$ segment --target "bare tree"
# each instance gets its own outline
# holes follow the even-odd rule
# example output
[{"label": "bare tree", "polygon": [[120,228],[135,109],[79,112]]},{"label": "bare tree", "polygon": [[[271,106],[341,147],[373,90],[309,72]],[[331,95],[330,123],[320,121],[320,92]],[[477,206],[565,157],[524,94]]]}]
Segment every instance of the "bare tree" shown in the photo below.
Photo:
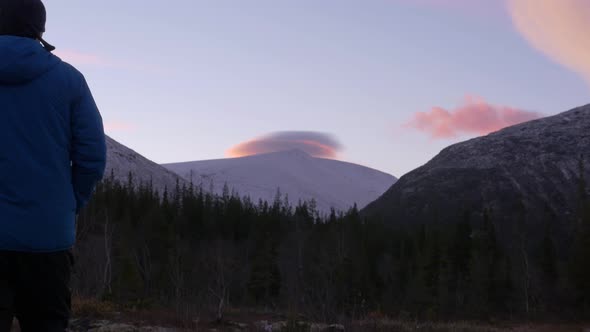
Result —
[{"label": "bare tree", "polygon": [[112,293],[111,283],[112,285],[112,253],[113,229],[109,227],[109,223],[110,219],[108,213],[105,214],[104,230],[103,234],[104,254],[105,263],[104,264],[103,275],[101,288],[98,293],[99,298],[103,298],[105,293]]},{"label": "bare tree", "polygon": [[217,239],[212,247],[209,257],[205,257],[206,270],[211,277],[208,289],[216,303],[216,321],[219,323],[223,321],[225,310],[229,302],[231,290],[231,286],[235,276],[237,266],[236,264],[235,255],[232,244],[227,241]]},{"label": "bare tree", "polygon": [[134,256],[136,265],[141,277],[144,284],[144,295],[147,295],[151,291],[152,269],[152,263],[151,252],[147,244],[143,243],[143,245],[137,246],[134,250]]},{"label": "bare tree", "polygon": [[183,263],[182,258],[180,254],[176,253],[171,257],[169,269],[169,275],[171,284],[173,288],[175,307],[178,313],[180,311],[185,280],[183,270]]}]

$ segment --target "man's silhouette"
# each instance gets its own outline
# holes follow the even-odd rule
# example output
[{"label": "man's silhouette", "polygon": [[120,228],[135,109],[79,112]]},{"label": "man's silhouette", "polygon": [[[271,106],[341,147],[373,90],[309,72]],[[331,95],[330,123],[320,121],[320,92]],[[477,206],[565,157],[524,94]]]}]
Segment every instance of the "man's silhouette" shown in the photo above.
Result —
[{"label": "man's silhouette", "polygon": [[78,71],[52,54],[53,47],[42,39],[45,28],[46,12],[41,0],[0,0],[0,332],[8,331],[14,315],[19,321],[22,331],[65,331],[70,317],[70,278],[73,261],[70,250],[75,242],[75,216],[89,199],[96,183],[103,175],[106,157],[105,139],[101,117],[84,78]]}]

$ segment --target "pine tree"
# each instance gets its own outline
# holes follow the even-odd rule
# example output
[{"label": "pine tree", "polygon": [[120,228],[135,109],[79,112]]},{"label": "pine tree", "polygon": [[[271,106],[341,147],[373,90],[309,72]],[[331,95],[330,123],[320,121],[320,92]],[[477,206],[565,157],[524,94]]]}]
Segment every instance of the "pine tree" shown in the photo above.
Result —
[{"label": "pine tree", "polygon": [[502,262],[503,256],[502,251],[498,243],[497,238],[495,225],[493,220],[492,211],[485,209],[483,215],[483,225],[481,243],[481,252],[478,258],[483,260],[486,270],[485,275],[481,278],[485,278],[486,295],[486,305],[490,306],[492,310],[500,308],[503,300],[502,289]]},{"label": "pine tree", "polygon": [[546,284],[546,288],[555,289],[558,280],[559,274],[558,276],[557,257],[556,250],[553,239],[549,223],[545,228],[545,233],[541,245],[540,260],[539,264],[541,268],[543,278]]},{"label": "pine tree", "polygon": [[578,182],[578,197],[580,204],[577,221],[575,238],[573,246],[572,253],[569,265],[570,278],[578,293],[578,301],[586,311],[590,308],[590,264],[587,263],[590,262],[590,200],[588,199],[587,188],[585,177],[585,164],[582,158],[580,158],[579,167],[580,176]]},{"label": "pine tree", "polygon": [[425,283],[431,303],[435,304],[438,303],[440,287],[441,277],[442,256],[439,232],[434,230],[429,236],[428,241],[430,244],[429,249],[426,255],[426,262],[424,274],[425,279]]},{"label": "pine tree", "polygon": [[466,298],[469,286],[472,252],[472,230],[470,222],[470,213],[465,211],[463,220],[455,226],[455,232],[452,244],[450,259],[452,272],[450,292],[455,296],[455,301],[456,309],[460,310],[466,305]]}]

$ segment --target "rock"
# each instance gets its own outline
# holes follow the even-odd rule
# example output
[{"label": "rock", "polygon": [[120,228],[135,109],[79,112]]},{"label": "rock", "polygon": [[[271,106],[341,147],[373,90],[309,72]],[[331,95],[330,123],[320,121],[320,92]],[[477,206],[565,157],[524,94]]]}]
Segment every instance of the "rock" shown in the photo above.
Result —
[{"label": "rock", "polygon": [[129,324],[113,323],[105,320],[93,322],[89,322],[85,320],[73,320],[71,323],[70,332],[86,331],[91,332],[175,332],[179,330],[175,329],[158,327],[146,326],[148,327],[139,327]]},{"label": "rock", "polygon": [[311,327],[311,324],[309,322],[301,321],[297,321],[297,323],[296,324],[299,329],[303,331],[309,331]]},{"label": "rock", "polygon": [[[332,324],[332,325],[320,323],[311,323],[302,321],[298,321],[295,325],[303,331],[318,332],[338,332],[345,331],[344,325]],[[256,331],[273,332],[282,332],[287,328],[289,324],[284,321],[276,322],[260,321],[254,324]]]},{"label": "rock", "polygon": [[138,330],[137,328],[131,325],[125,324],[109,324],[98,327],[89,329],[88,332],[137,332]]},{"label": "rock", "polygon": [[269,332],[280,332],[287,327],[288,323],[284,321],[280,321],[280,322],[271,323]]},{"label": "rock", "polygon": [[234,330],[236,330],[241,331],[246,330],[249,328],[248,324],[236,322],[231,322],[226,323],[230,326],[234,328]]},{"label": "rock", "polygon": [[310,325],[310,332],[322,332],[327,331],[328,325],[326,324],[314,323]]},{"label": "rock", "polygon": [[254,324],[254,325],[257,331],[262,331],[266,332],[269,331],[270,327],[268,321],[259,321]]},{"label": "rock", "polygon": [[345,329],[343,325],[335,324],[330,324],[332,325],[324,324],[314,323],[310,325],[310,332],[336,332],[345,331]]},{"label": "rock", "polygon": [[160,327],[142,327],[137,329],[138,332],[175,332],[180,331],[177,329],[168,328]]}]

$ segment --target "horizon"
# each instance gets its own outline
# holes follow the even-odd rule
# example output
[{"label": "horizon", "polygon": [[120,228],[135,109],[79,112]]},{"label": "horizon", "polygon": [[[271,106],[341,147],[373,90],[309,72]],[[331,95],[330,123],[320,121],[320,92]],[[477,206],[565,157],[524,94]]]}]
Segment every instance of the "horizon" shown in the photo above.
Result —
[{"label": "horizon", "polygon": [[[336,158],[332,158],[324,156],[316,156],[302,148],[297,147],[287,148],[280,150],[263,152],[259,153],[240,156],[229,156],[213,159],[191,160],[158,164],[164,166],[176,164],[184,164],[219,161],[233,159],[238,159],[269,155],[278,154],[283,154],[295,151],[295,152],[299,152],[313,158],[333,160],[356,165],[368,168],[393,176],[398,179],[418,168],[425,165],[432,159],[442,152],[442,150],[454,145],[466,142],[477,137],[471,137],[461,141],[452,143],[434,154],[429,160],[404,174],[398,175],[392,174],[379,169],[374,168],[358,163],[354,163]],[[512,125],[513,126],[506,127],[479,137],[484,137],[488,135],[496,133],[508,128],[535,121],[541,120],[580,108],[584,108],[590,106],[590,103],[582,105],[564,111],[556,114],[548,115],[535,119]],[[139,151],[134,151],[149,159],[150,158]]]},{"label": "horizon", "polygon": [[[148,4],[138,1],[73,4],[64,0],[47,1],[48,12],[47,40],[58,47],[56,54],[80,69],[88,79],[104,119],[108,135],[159,164],[221,159],[235,152],[254,154],[292,146],[315,150],[318,155],[366,166],[399,177],[431,160],[444,147],[521,122],[558,113],[589,103],[590,97],[590,47],[579,30],[589,26],[590,4],[582,0],[552,1],[513,0],[499,1],[376,0],[369,2],[343,1],[287,1],[279,3],[265,0],[237,4],[230,1],[179,1],[171,4]],[[557,39],[563,32],[572,38]],[[117,11],[109,10],[109,3],[116,5]],[[110,17],[106,26],[100,17]]]}]

